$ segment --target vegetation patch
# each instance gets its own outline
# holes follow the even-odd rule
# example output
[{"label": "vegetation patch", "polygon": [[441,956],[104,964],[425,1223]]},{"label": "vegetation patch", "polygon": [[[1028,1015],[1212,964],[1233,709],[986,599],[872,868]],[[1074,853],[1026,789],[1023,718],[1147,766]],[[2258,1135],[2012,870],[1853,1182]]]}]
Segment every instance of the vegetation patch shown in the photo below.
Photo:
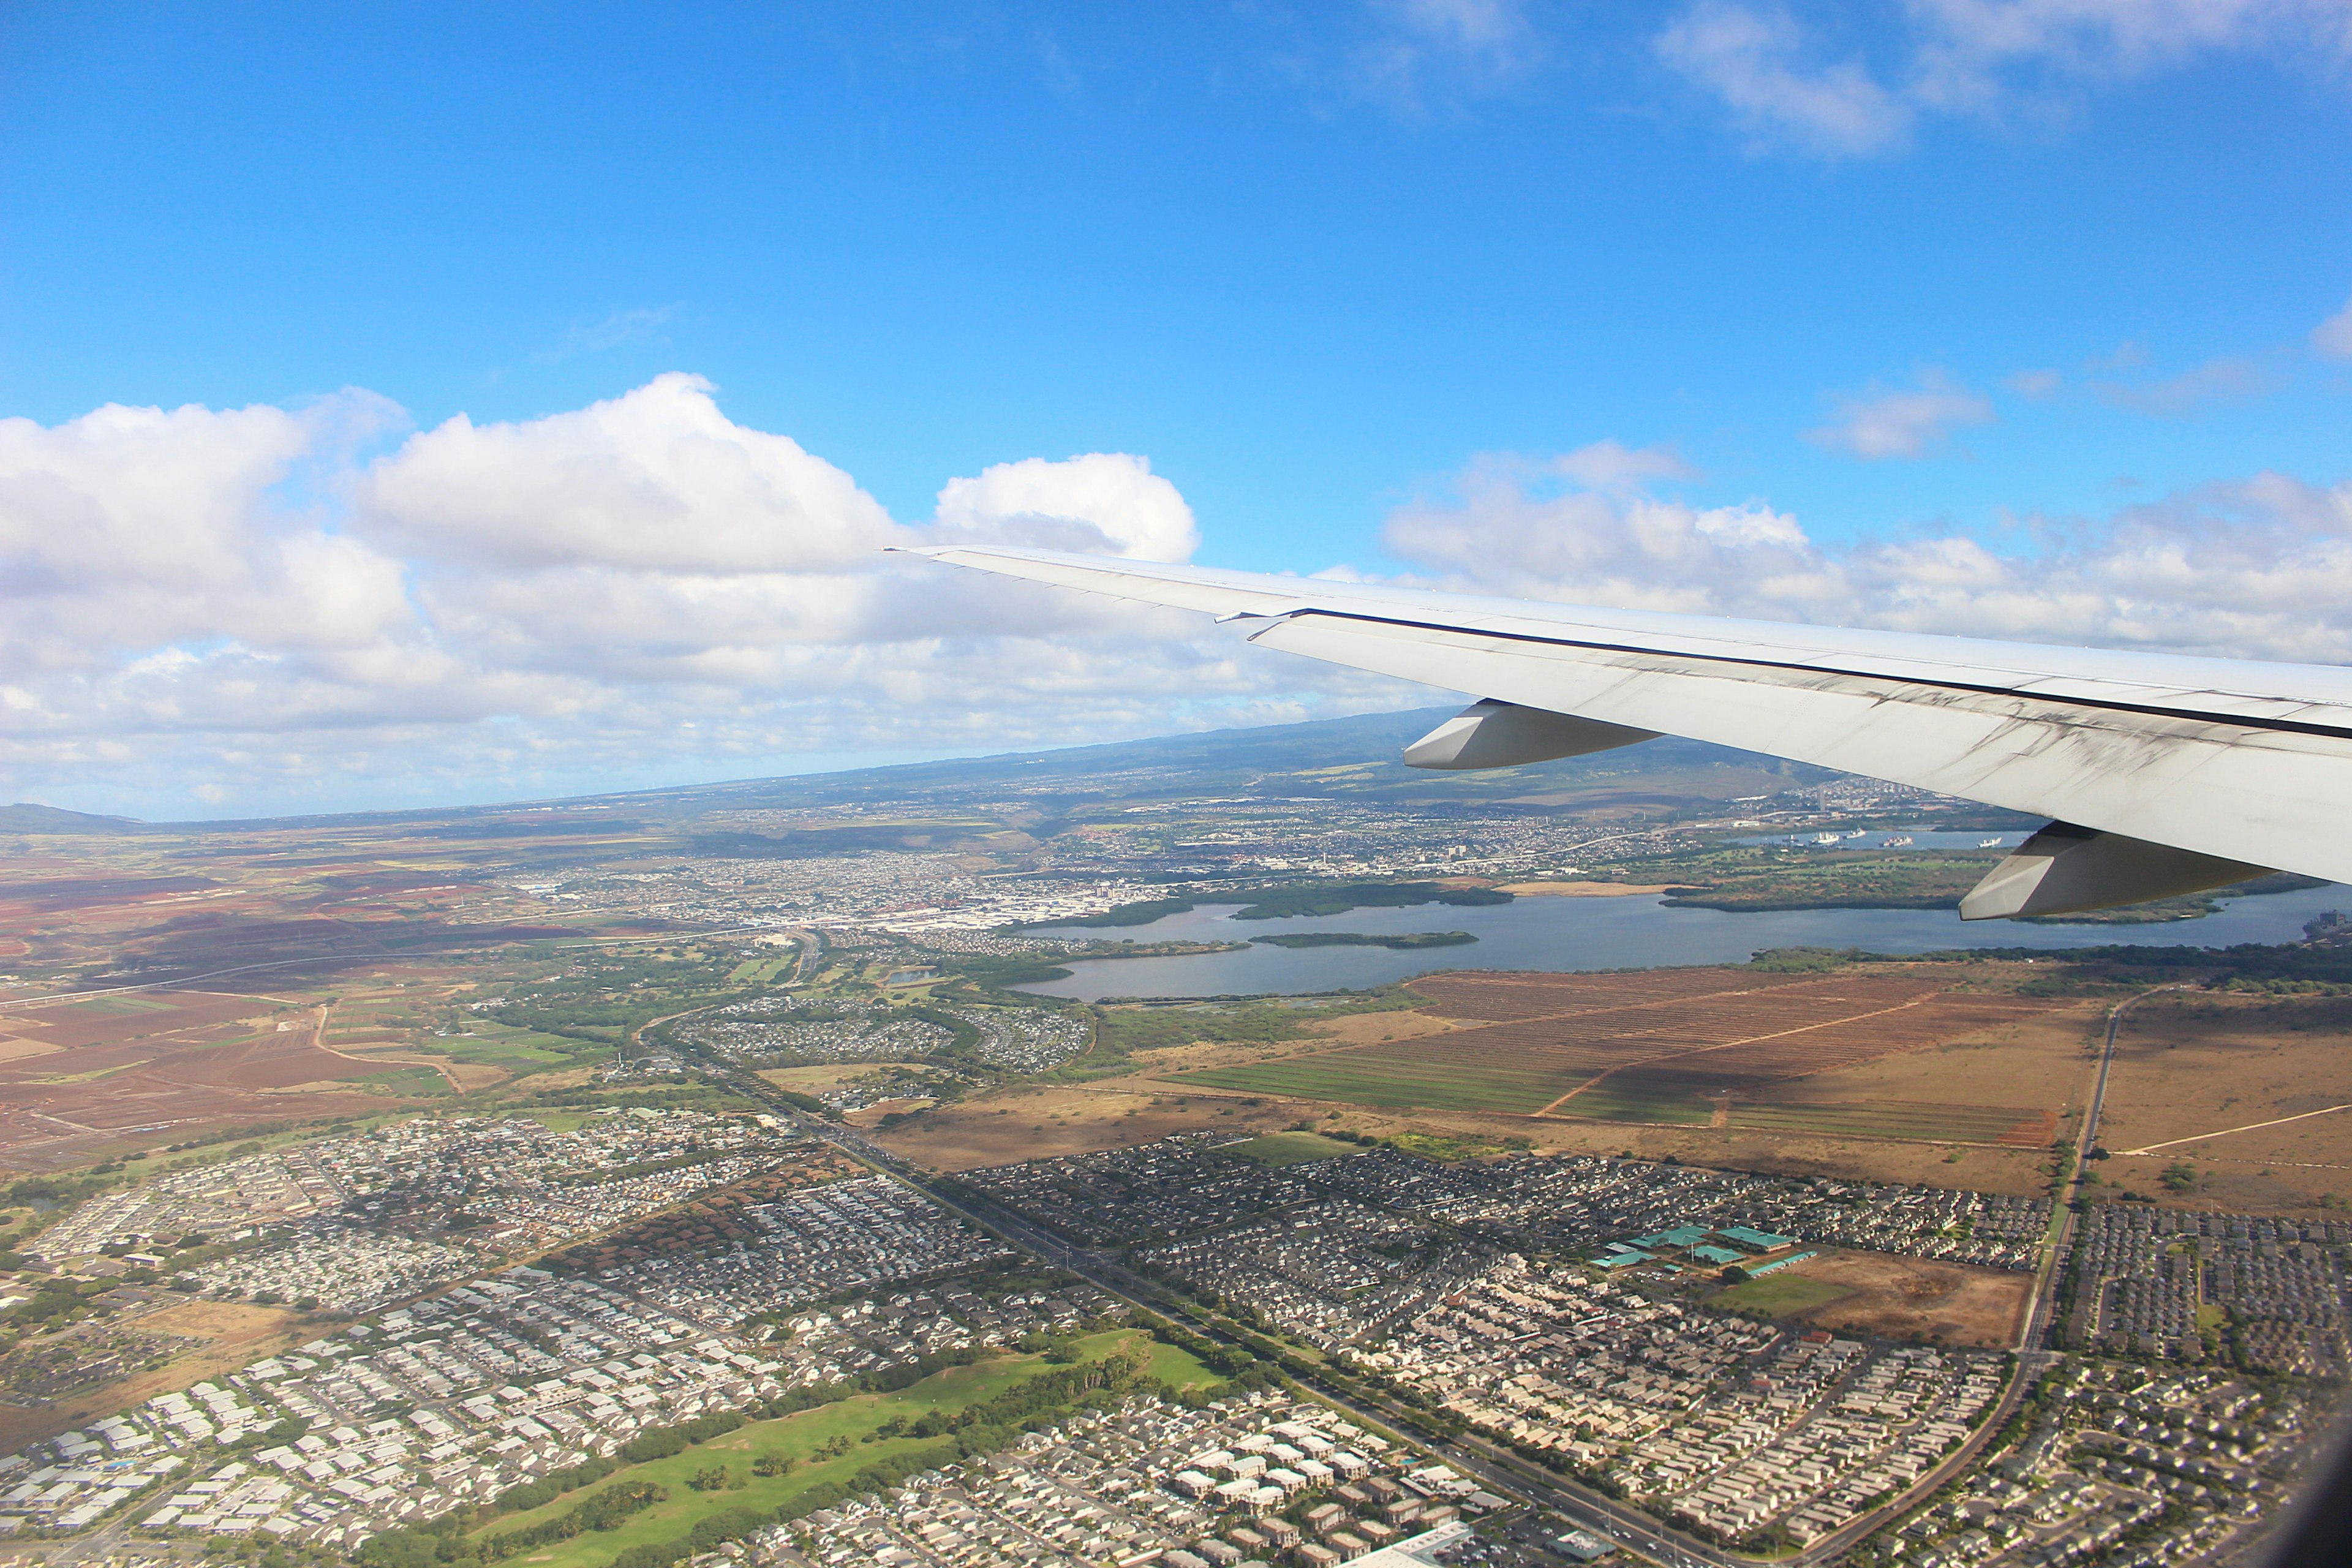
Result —
[{"label": "vegetation patch", "polygon": [[1778,1318],[1820,1307],[1854,1294],[1846,1287],[1783,1271],[1735,1285],[1718,1292],[1706,1302],[1710,1308],[1769,1318]]},{"label": "vegetation patch", "polygon": [[[621,1468],[616,1479],[583,1499],[555,1499],[533,1510],[474,1530],[457,1514],[421,1530],[389,1532],[369,1542],[361,1556],[373,1568],[421,1568],[501,1560],[508,1546],[576,1515],[581,1530],[538,1543],[524,1561],[562,1568],[659,1568],[778,1522],[898,1484],[909,1475],[1004,1447],[1026,1430],[1146,1391],[1164,1394],[1216,1381],[1205,1366],[1178,1344],[1154,1343],[1135,1329],[1122,1329],[1081,1338],[1065,1348],[1072,1364],[1046,1367],[1034,1356],[1002,1356],[939,1372],[895,1393],[857,1394],[774,1419],[746,1422],[672,1453]],[[629,1488],[626,1510],[599,1500]]]},{"label": "vegetation patch", "polygon": [[1346,932],[1315,932],[1282,934],[1253,938],[1253,943],[1298,949],[1340,946],[1372,946],[1402,951],[1470,944],[1480,940],[1475,935],[1463,931],[1407,933],[1389,935]]},{"label": "vegetation patch", "polygon": [[1364,1152],[1362,1148],[1308,1131],[1293,1131],[1267,1134],[1224,1147],[1223,1152],[1275,1168]]}]

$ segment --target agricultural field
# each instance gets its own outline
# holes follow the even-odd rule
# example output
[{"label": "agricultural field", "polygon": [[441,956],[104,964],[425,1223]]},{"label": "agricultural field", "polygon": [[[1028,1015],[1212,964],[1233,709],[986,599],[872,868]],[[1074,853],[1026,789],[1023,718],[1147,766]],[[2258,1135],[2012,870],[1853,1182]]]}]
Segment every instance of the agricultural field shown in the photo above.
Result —
[{"label": "agricultural field", "polygon": [[331,1118],[383,1110],[406,1068],[343,1055],[320,1043],[317,1015],[277,997],[189,991],[146,993],[0,1011],[0,1165],[31,1171],[58,1170],[112,1153],[185,1139],[194,1129],[289,1117]]},{"label": "agricultural field", "polygon": [[[1991,1103],[1947,1092],[1936,1098],[1822,1092],[1819,1086],[1880,1058],[1906,1058],[1973,1040],[2005,1039],[2074,1003],[1958,986],[1963,966],[1974,981],[1982,966],[1874,965],[1815,975],[1721,968],[1591,975],[1448,974],[1412,982],[1424,1011],[1460,1025],[1443,1033],[1359,1045],[1318,1045],[1261,1060],[1163,1071],[1167,1081],[1372,1108],[1727,1130],[1756,1134],[2045,1147],[2055,1138],[2071,1083],[2035,1082],[2051,1098]],[[1971,1089],[2006,1079],[1975,1077]]]},{"label": "agricultural field", "polygon": [[2352,997],[2198,992],[2152,994],[2131,1008],[2120,1031],[2097,1141],[2110,1154],[2090,1167],[2106,1187],[2167,1205],[2268,1210],[2332,1208],[2352,1199]]}]

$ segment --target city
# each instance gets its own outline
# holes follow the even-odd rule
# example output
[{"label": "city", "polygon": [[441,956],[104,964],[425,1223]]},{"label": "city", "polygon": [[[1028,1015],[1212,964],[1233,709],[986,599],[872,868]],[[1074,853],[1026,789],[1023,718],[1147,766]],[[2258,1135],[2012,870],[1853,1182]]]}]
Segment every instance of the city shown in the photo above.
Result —
[{"label": "city", "polygon": [[[0,1526],[23,1542],[91,1534],[110,1556],[247,1539],[390,1562],[385,1546],[612,1463],[679,1431],[691,1446],[1042,1344],[1064,1365],[1115,1367],[1066,1416],[895,1479],[744,1531],[729,1552],[772,1563],[1344,1562],[1391,1546],[1442,1552],[1530,1508],[1524,1467],[1610,1508],[1552,1514],[1601,1542],[1625,1509],[1718,1550],[1840,1543],[1856,1562],[2182,1562],[2263,1521],[2346,1363],[2345,1225],[2118,1213],[2075,1246],[2064,1349],[1948,1348],[1790,1328],[1693,1300],[1706,1237],[1762,1248],[1750,1262],[1824,1246],[1972,1256],[1988,1268],[2031,1271],[2050,1207],[1958,1191],[1874,1190],[1609,1159],[1526,1153],[1447,1165],[1387,1148],[1265,1166],[1221,1134],[1188,1134],[1089,1157],[964,1172],[948,1191],[987,1197],[1086,1251],[1077,1274],[1048,1264],[784,1116],[643,1110],[604,1114],[562,1133],[530,1117],[428,1119],[232,1160],[82,1203],[39,1238],[46,1265],[128,1263],[194,1300],[308,1296],[344,1326],[0,1459]],[[1142,1371],[1154,1343],[1201,1370],[1184,1325],[1247,1324],[1250,1346],[1293,1344],[1366,1404],[1283,1394],[1277,1358],[1235,1351],[1241,1380],[1175,1386]],[[1443,1458],[1447,1430],[1472,1432],[1519,1464],[1465,1471]],[[1133,1289],[1088,1282],[1101,1266],[1191,1312],[1171,1328]],[[248,1238],[225,1258],[178,1268],[192,1232]],[[683,1211],[705,1221],[674,1247],[644,1217]],[[2217,1309],[2233,1324],[2228,1358],[2195,1329]],[[2210,1240],[2168,1273],[2161,1239]],[[1948,1461],[2001,1422],[2005,1430],[1956,1471]],[[1932,1508],[1889,1510],[1933,1478]]]}]

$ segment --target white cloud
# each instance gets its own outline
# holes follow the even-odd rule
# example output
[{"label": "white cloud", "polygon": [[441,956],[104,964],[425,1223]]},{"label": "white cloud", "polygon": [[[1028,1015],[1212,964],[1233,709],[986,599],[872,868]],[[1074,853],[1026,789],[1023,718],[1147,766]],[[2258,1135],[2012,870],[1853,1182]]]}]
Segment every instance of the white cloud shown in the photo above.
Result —
[{"label": "white cloud", "polygon": [[2352,662],[2352,482],[2326,488],[2273,473],[2203,486],[2095,521],[2036,519],[2000,546],[1956,532],[1831,546],[1811,540],[1794,518],[1761,503],[1707,509],[1651,496],[1580,491],[1545,496],[1527,481],[1542,465],[1488,461],[1465,470],[1449,494],[1401,507],[1386,525],[1387,548],[1453,587],[1574,603],[2080,644],[2098,644],[2316,662]]},{"label": "white cloud", "polygon": [[1780,140],[1824,155],[1843,156],[1876,153],[1901,148],[1910,138],[1912,109],[1877,83],[1861,59],[1850,58],[1823,63],[1806,59],[1801,30],[1785,11],[1707,0],[1671,24],[1656,41],[1663,60],[1721,99],[1759,148]]},{"label": "white cloud", "polygon": [[2062,116],[2082,86],[2140,77],[2221,52],[2258,54],[2299,67],[2325,68],[2352,57],[2352,10],[2340,0],[1906,0],[1899,18],[1874,38],[1876,58],[1851,43],[1830,43],[1775,0],[1702,0],[1663,30],[1656,42],[1663,60],[1722,101],[1759,148],[1779,144],[1834,158],[1900,151],[1922,113],[1965,114],[1995,120]]},{"label": "white cloud", "polygon": [[725,418],[701,378],[670,373],[621,397],[530,422],[478,426],[461,414],[372,466],[356,486],[352,507],[364,531],[395,548],[436,558],[512,566],[600,564],[675,570],[834,569],[908,537],[846,474],[783,437],[748,429]]},{"label": "white cloud", "polygon": [[[877,552],[880,544],[950,538],[1075,544],[1147,559],[1185,559],[1198,532],[1183,496],[1139,456],[1107,452],[1008,462],[942,484],[936,519],[895,521],[845,473],[782,437],[735,424],[692,377],[666,377],[593,407],[505,425],[450,420],[370,458],[362,437],[399,428],[395,409],[355,392],[300,411],[107,408],[53,427],[0,420],[0,789],[149,816],[497,797],[781,771],[802,758],[1036,746],[1424,701],[1420,689],[1254,648],[1192,616],[992,579]],[[1701,477],[1670,448],[1601,441],[1555,458],[1488,457],[1387,521],[1386,549],[1445,582],[1580,602],[2328,659],[2352,657],[2352,485],[2331,489],[2273,475],[2197,489],[2094,523],[2042,522],[1997,545],[1952,532],[1830,548],[1768,501],[1700,506],[1677,493]]]},{"label": "white cloud", "polygon": [[2063,378],[2059,371],[2044,369],[2030,369],[2018,372],[2006,379],[2004,385],[2019,395],[2033,401],[2044,400],[2055,395],[2063,385]]},{"label": "white cloud", "polygon": [[1615,488],[1552,491],[1533,478],[1559,467],[1509,458],[1486,458],[1455,476],[1452,497],[1415,501],[1391,513],[1383,530],[1382,545],[1397,557],[1474,581],[1490,592],[1664,610],[1700,610],[1711,607],[1710,576],[1722,563],[1737,560],[1742,571],[1773,576],[1801,568],[1805,537],[1794,518],[1759,503],[1704,509]]},{"label": "white cloud", "polygon": [[982,533],[1005,541],[1059,550],[1100,552],[1139,559],[1173,562],[1187,559],[1200,542],[1192,510],[1172,483],[1151,473],[1147,458],[1095,452],[1055,462],[1035,458],[989,467],[978,478],[951,479],[938,496],[937,519],[944,530]]},{"label": "white cloud", "polygon": [[1702,475],[1669,446],[1627,448],[1613,438],[1598,441],[1557,458],[1549,466],[1551,470],[1595,489],[1618,489],[1636,488],[1653,479],[1698,479]]},{"label": "white cloud", "polygon": [[1995,417],[1989,399],[1951,381],[1944,373],[1931,368],[1921,374],[1917,389],[1906,391],[1873,388],[1862,396],[1836,398],[1837,419],[1831,425],[1805,433],[1813,443],[1868,460],[1922,458],[1939,445],[1953,427],[1987,423]]},{"label": "white cloud", "polygon": [[2334,360],[2352,360],[2352,301],[2348,301],[2344,309],[2322,321],[2310,334],[2310,342],[2315,351],[2324,357]]},{"label": "white cloud", "polygon": [[53,428],[0,420],[0,784],[167,816],[221,801],[249,810],[445,795],[516,795],[634,778],[770,772],[801,755],[1017,747],[1158,731],[1274,705],[1383,707],[1401,689],[1300,661],[1235,658],[1233,636],[1181,617],[882,555],[881,546],[942,538],[1038,543],[1180,560],[1198,542],[1190,506],[1141,457],[1108,452],[1009,463],[945,483],[936,521],[901,524],[841,470],[787,438],[731,422],[699,379],[671,374],[592,407],[504,425],[453,419],[367,461],[357,437],[396,427],[396,409],[357,393],[302,411],[107,408]]}]

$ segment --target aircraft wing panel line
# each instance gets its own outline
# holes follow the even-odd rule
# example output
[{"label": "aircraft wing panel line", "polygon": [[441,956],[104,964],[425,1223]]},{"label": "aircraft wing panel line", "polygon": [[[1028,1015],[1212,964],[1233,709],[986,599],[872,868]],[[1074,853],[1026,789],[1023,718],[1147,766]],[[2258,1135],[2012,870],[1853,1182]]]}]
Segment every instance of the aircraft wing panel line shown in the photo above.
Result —
[{"label": "aircraft wing panel line", "polygon": [[2020,694],[1962,692],[1801,670],[1756,670],[1736,677],[1706,663],[1578,650],[1297,616],[1257,634],[1258,644],[1498,700],[1803,761],[2242,861],[2352,881],[2352,855],[2340,847],[2335,804],[2352,775],[2352,744],[2329,737],[2094,710]]},{"label": "aircraft wing panel line", "polygon": [[1797,626],[1501,600],[1415,589],[989,547],[925,550],[946,563],[1233,619],[1265,618],[1252,642],[1367,670],[1599,722],[1698,739],[1954,795],[2206,856],[2352,882],[2352,842],[2341,816],[2352,795],[2352,670],[2176,655],[2036,646],[1919,634]]},{"label": "aircraft wing panel line", "polygon": [[[2004,685],[1956,680],[1938,674],[1908,674],[1885,669],[1840,668],[1741,655],[1691,652],[1680,657],[1750,668],[1897,681],[1937,689],[1988,696],[2042,696],[2060,704],[2187,721],[2352,740],[2352,710],[2336,717],[2332,707],[2317,704],[2296,705],[2303,711],[2330,713],[2330,721],[2316,721],[2294,717],[2202,711],[2184,706],[2183,702],[2213,694],[2179,692],[2180,703],[2127,702],[2111,697],[2071,694],[2059,688],[2044,690],[2040,682]],[[1343,621],[1383,625],[1433,634],[1477,635],[1509,641],[1536,643],[1594,653],[1653,657],[1656,651],[1640,647],[1570,637],[1554,633],[1513,632],[1489,627],[1465,627],[1367,615],[1358,611],[1293,605],[1282,612],[1283,622],[1318,616]],[[1265,632],[1252,633],[1248,641],[1265,641]]]},{"label": "aircraft wing panel line", "polygon": [[1489,598],[1444,592],[991,547],[947,547],[919,552],[944,562],[1123,598],[1232,616],[1313,611],[1522,637],[1604,643],[1632,649],[1793,665],[2010,690],[2035,689],[2066,700],[2105,700],[2166,710],[2195,704],[2229,720],[2262,717],[2315,723],[2336,718],[2352,730],[2352,668],[2136,651],[2003,642],[1944,635],[1801,625]]}]

